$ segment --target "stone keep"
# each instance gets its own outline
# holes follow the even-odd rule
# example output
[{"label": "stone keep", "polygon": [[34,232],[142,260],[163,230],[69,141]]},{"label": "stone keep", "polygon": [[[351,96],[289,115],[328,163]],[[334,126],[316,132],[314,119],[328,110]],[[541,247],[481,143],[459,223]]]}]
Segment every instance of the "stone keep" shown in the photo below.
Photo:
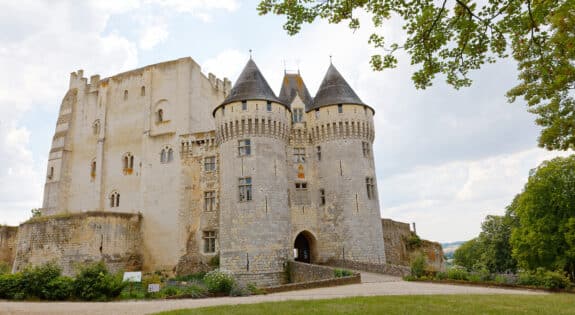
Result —
[{"label": "stone keep", "polygon": [[[219,262],[220,268],[232,271],[241,281],[269,285],[284,283],[286,261],[291,259],[314,263],[343,264],[350,262],[380,265],[386,262],[376,183],[372,146],[374,136],[373,109],[362,101],[331,63],[315,98],[310,95],[299,72],[285,72],[279,96],[275,95],[253,60],[249,60],[233,87],[227,79],[220,80],[211,74],[205,76],[192,58],[183,58],[134,70],[103,79],[93,75],[88,83],[81,70],[71,74],[70,87],[62,102],[50,153],[41,220],[34,219],[21,225],[18,237],[13,270],[55,259],[64,265],[75,262],[107,261],[116,269],[168,270],[179,274],[212,269]],[[98,242],[79,251],[81,220],[86,220],[86,227]],[[74,232],[50,227],[55,224],[75,226]],[[129,214],[133,217],[115,218],[113,214]],[[120,236],[123,242],[112,242]]]}]

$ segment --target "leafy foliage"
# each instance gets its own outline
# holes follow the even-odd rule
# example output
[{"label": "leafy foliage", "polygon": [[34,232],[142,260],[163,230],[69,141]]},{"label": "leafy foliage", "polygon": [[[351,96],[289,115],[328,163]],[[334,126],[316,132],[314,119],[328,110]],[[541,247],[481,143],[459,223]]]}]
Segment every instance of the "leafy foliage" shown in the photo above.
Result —
[{"label": "leafy foliage", "polygon": [[417,254],[411,263],[411,275],[414,277],[419,278],[426,274],[425,273],[427,264],[427,262],[425,256],[421,253]]},{"label": "leafy foliage", "polygon": [[517,220],[518,227],[513,230],[510,241],[513,249],[512,253],[521,268],[533,271],[540,267],[549,270],[564,270],[571,279],[575,279],[575,155],[571,156],[564,158],[559,157],[542,163],[530,176],[523,192],[517,197],[507,211]]},{"label": "leafy foliage", "polygon": [[[398,0],[335,0],[325,1],[303,0],[261,0],[258,6],[259,14],[285,15],[287,19],[283,28],[291,35],[298,33],[304,23],[310,23],[319,18],[335,24],[346,22],[352,30],[359,29],[362,23],[358,17],[358,10],[363,10],[369,15],[376,30],[370,37],[369,43],[381,52],[372,56],[370,62],[373,69],[379,71],[398,66],[398,51],[403,50],[411,57],[411,64],[418,67],[411,77],[417,88],[424,89],[432,85],[433,79],[440,74],[444,75],[447,83],[458,89],[471,85],[470,71],[479,69],[486,63],[493,63],[510,55],[517,61],[520,83],[506,94],[511,103],[523,96],[529,107],[529,111],[537,115],[536,123],[543,127],[539,140],[539,145],[546,148],[564,150],[575,147],[575,101],[573,93],[575,86],[575,40],[575,5],[572,0],[497,0],[483,1],[481,6],[470,0],[422,0],[418,1]],[[382,34],[390,18],[401,18],[406,35],[404,43],[388,43]]]},{"label": "leafy foliage", "polygon": [[520,273],[517,283],[521,285],[526,285],[533,286],[542,287],[550,289],[562,289],[569,288],[571,284],[568,277],[564,274],[560,272],[548,271],[542,268],[538,268],[536,271],[530,272],[524,272]]},{"label": "leafy foliage", "polygon": [[353,274],[353,272],[349,270],[345,269],[334,269],[334,277],[337,278],[352,276]]},{"label": "leafy foliage", "polygon": [[11,269],[8,263],[1,261],[0,262],[0,275],[4,274],[9,273]]},{"label": "leafy foliage", "polygon": [[110,274],[103,262],[99,262],[82,267],[76,277],[74,284],[74,293],[77,298],[90,301],[105,301],[115,297],[119,296],[123,288],[128,284],[122,281],[122,276]]},{"label": "leafy foliage", "polygon": [[203,280],[207,288],[210,292],[217,293],[224,293],[228,294],[234,286],[236,282],[234,278],[230,273],[226,272],[216,269],[205,274]]}]

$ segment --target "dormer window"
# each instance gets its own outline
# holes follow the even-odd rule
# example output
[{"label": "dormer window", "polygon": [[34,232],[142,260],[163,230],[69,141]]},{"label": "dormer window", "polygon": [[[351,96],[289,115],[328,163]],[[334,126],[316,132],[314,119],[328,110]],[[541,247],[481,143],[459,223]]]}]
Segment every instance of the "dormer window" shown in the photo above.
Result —
[{"label": "dormer window", "polygon": [[267,106],[266,104],[267,108],[266,106],[268,112],[271,112],[272,110],[272,105],[271,101],[267,101]]},{"label": "dormer window", "polygon": [[343,113],[343,105],[342,104],[338,104],[338,113]]},{"label": "dormer window", "polygon": [[295,123],[302,122],[303,120],[303,109],[299,108],[297,108],[293,110],[293,122]]},{"label": "dormer window", "polygon": [[319,108],[318,108],[316,109],[315,110],[315,118],[318,119],[319,119],[320,113]]},{"label": "dormer window", "polygon": [[243,111],[247,110],[247,101],[243,100],[245,101],[242,101],[242,105],[240,106],[242,106],[242,110],[245,110]]}]

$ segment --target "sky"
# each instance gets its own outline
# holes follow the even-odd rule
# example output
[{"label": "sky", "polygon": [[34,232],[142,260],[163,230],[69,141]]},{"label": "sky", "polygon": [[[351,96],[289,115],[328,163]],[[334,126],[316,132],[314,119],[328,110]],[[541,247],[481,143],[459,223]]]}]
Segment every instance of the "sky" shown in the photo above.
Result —
[{"label": "sky", "polygon": [[[235,80],[247,61],[251,48],[254,61],[278,95],[284,70],[299,70],[310,92],[314,95],[329,65],[330,59],[364,102],[375,108],[376,137],[374,144],[378,191],[382,217],[416,224],[418,234],[423,238],[443,242],[469,240],[479,233],[482,220],[489,214],[500,215],[526,182],[529,171],[543,161],[567,153],[547,151],[536,146],[539,130],[522,100],[509,104],[504,93],[516,84],[516,64],[511,60],[503,60],[494,65],[487,65],[471,75],[473,87],[455,90],[438,77],[430,89],[416,90],[409,79],[414,69],[405,55],[400,55],[399,68],[374,73],[369,66],[369,57],[377,51],[366,42],[374,29],[365,13],[357,12],[363,24],[355,33],[345,25],[336,25],[319,22],[304,26],[297,36],[288,36],[283,29],[284,17],[257,15],[257,1],[221,0],[134,0],[112,1],[94,0],[74,1],[52,0],[16,1],[0,0],[0,148],[0,224],[16,225],[31,217],[30,209],[41,207],[48,155],[61,101],[67,90],[70,73],[82,68],[86,77],[99,73],[102,78],[143,66],[189,56],[201,65],[203,72]],[[391,20],[382,31],[390,41],[403,39],[400,21]]]}]

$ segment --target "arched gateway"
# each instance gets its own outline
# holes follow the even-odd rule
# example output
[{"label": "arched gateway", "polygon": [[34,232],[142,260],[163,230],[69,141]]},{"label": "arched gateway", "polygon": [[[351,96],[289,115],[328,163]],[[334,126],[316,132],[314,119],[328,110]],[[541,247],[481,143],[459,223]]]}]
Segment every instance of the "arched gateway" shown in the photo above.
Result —
[{"label": "arched gateway", "polygon": [[309,263],[313,262],[315,256],[314,252],[315,240],[314,236],[308,231],[301,231],[297,236],[294,242],[294,255],[295,261]]}]

